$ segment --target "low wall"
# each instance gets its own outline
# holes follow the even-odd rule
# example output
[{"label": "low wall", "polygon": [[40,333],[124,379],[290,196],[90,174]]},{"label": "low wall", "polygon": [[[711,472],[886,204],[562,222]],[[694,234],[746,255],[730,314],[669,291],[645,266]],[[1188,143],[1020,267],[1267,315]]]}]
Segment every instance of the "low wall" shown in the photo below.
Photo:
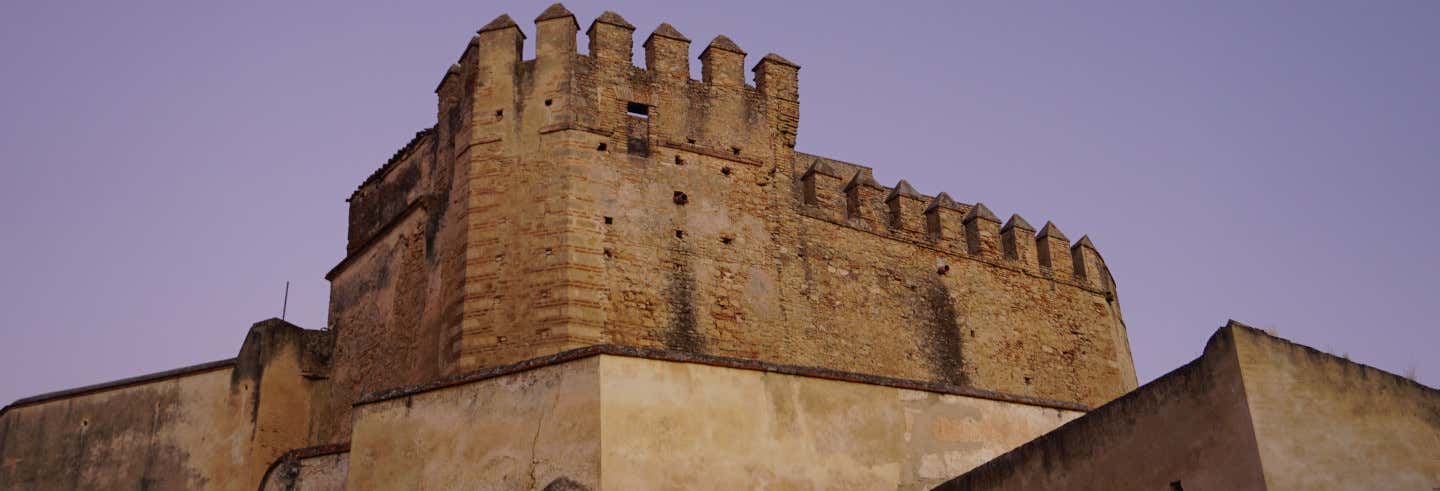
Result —
[{"label": "low wall", "polygon": [[604,489],[651,489],[677,485],[692,489],[926,489],[984,462],[1081,414],[1077,411],[973,397],[761,371],[607,355],[601,359],[601,390],[602,476]]},{"label": "low wall", "polygon": [[8,409],[0,419],[0,489],[118,489],[139,487],[145,489],[246,489],[242,486],[228,486],[226,477],[239,473],[232,466],[233,456],[248,454],[252,429],[246,410],[255,394],[247,387],[232,387],[230,383],[231,364],[220,364],[212,367],[121,387],[53,399]]},{"label": "low wall", "polygon": [[1389,373],[1246,328],[1237,329],[1237,347],[1266,483],[1270,489],[1335,490],[1368,489],[1440,489],[1440,391]]},{"label": "low wall", "polygon": [[348,483],[350,489],[392,489],[398,487],[506,489],[639,489],[673,487],[708,489],[787,487],[847,489],[926,489],[1080,415],[1083,407],[956,387],[666,351],[596,346],[422,386],[373,394],[356,405]]},{"label": "low wall", "polygon": [[1071,490],[1264,489],[1261,462],[1257,454],[1232,333],[1223,329],[1211,338],[1201,357],[1077,419],[937,488],[941,490],[1010,490],[1061,489]]},{"label": "low wall", "polygon": [[310,394],[321,382],[309,380],[302,374],[318,369],[317,351],[323,351],[326,333],[304,330],[275,318],[252,326],[237,358],[23,399],[0,411],[0,489],[222,489],[250,491],[256,489],[267,466],[288,449],[304,445],[308,424]]},{"label": "low wall", "polygon": [[1278,338],[1233,321],[1213,334],[1202,357],[1064,426],[939,487],[946,490],[1098,489],[1207,489],[1284,489],[1327,490],[1376,489],[1440,489],[1440,392],[1410,380]]},{"label": "low wall", "polygon": [[577,483],[593,490],[600,478],[600,419],[598,358],[592,357],[359,405],[355,410],[349,462],[348,490],[427,489],[543,489],[550,483]]}]

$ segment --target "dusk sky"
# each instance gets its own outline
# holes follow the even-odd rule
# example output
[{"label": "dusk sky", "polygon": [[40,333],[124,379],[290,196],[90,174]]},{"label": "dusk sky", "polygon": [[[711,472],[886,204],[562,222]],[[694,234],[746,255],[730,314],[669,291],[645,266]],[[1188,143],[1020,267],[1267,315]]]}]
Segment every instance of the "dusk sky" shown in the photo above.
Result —
[{"label": "dusk sky", "polygon": [[[694,56],[717,34],[726,34],[750,53],[746,68],[771,51],[802,65],[799,150],[868,165],[887,187],[904,178],[928,195],[945,191],[961,202],[983,202],[1003,218],[1018,212],[1037,226],[1051,219],[1072,239],[1089,234],[1113,272],[1142,383],[1197,357],[1210,333],[1232,318],[1337,355],[1440,386],[1440,301],[1440,199],[1434,189],[1440,177],[1440,1],[1327,2],[820,2],[697,1],[566,2],[584,28],[603,10],[615,10],[635,25],[636,64],[644,64],[640,42],[663,20],[693,39]],[[312,330],[326,326],[328,286],[322,275],[344,257],[346,196],[418,130],[434,124],[434,87],[479,26],[508,12],[534,40],[534,18],[548,2],[154,2],[4,2],[0,10],[0,300],[0,405],[25,396],[235,356],[251,323],[280,314],[284,283],[292,281],[288,320]]]}]

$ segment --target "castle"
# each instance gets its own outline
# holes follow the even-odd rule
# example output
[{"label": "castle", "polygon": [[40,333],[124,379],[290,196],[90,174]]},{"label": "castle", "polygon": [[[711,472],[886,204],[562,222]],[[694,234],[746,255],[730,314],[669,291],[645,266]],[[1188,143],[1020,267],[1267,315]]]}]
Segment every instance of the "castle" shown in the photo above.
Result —
[{"label": "castle", "polygon": [[[141,487],[145,489],[360,489],[429,488],[628,489],[660,486],[926,489],[944,483],[1137,388],[1114,279],[1089,238],[1071,241],[1051,222],[1037,228],[1016,214],[1003,219],[983,204],[921,194],[904,181],[882,186],[865,166],[797,151],[800,66],[774,53],[762,56],[745,75],[747,52],[724,35],[712,39],[700,54],[702,80],[690,79],[690,39],[666,23],[644,37],[644,69],[632,65],[635,26],[610,11],[589,23],[586,54],[577,45],[580,23],[558,3],[534,19],[534,41],[506,14],[481,27],[437,83],[437,124],[420,131],[350,196],[346,256],[325,275],[331,283],[329,325],[310,331],[273,318],[254,325],[235,359],[23,399],[0,411],[0,487],[24,489]],[[522,59],[525,42],[535,42],[535,60]]]}]

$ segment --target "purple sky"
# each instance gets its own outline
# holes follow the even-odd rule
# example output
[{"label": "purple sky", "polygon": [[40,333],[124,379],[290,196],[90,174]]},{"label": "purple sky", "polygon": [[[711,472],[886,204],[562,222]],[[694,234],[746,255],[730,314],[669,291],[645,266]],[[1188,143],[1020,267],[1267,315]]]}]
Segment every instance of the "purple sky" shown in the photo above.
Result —
[{"label": "purple sky", "polygon": [[[1276,331],[1282,336],[1399,374],[1413,368],[1428,386],[1440,383],[1437,280],[1440,276],[1440,200],[1432,189],[1440,178],[1440,63],[1440,3],[1431,1],[1343,2],[1081,2],[905,3],[804,6],[778,1],[677,2],[612,0],[606,3],[568,2],[584,29],[602,9],[616,10],[637,26],[636,47],[663,20],[695,40],[694,55],[716,34],[726,34],[751,53],[747,66],[771,50],[803,65],[800,150],[873,166],[882,185],[906,178],[927,195],[945,191],[965,202],[982,201],[1003,217],[1017,211],[1037,225],[1053,219],[1072,239],[1089,233],[1116,275],[1140,379],[1145,382],[1197,356],[1209,334],[1229,317]],[[250,323],[279,314],[284,281],[292,281],[289,319],[306,328],[324,327],[328,286],[321,276],[343,257],[347,196],[360,181],[435,117],[434,87],[476,28],[507,11],[533,36],[532,20],[546,4],[514,2],[228,2],[176,2],[6,2],[0,8],[0,143],[5,169],[0,194],[0,405],[27,395],[234,356]]]}]

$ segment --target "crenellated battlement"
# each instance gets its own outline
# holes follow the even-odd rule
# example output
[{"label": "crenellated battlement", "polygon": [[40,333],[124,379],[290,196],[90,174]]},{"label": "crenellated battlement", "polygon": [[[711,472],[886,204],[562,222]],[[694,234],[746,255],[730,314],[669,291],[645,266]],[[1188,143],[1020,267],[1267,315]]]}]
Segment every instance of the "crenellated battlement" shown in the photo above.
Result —
[{"label": "crenellated battlement", "polygon": [[[524,60],[521,55],[528,36],[509,15],[501,15],[478,30],[458,60],[442,77],[435,91],[441,96],[441,120],[463,117],[451,113],[469,113],[477,125],[467,144],[490,141],[538,121],[540,133],[571,129],[590,132],[610,139],[606,149],[647,155],[659,147],[701,153],[757,166],[776,157],[770,142],[778,135],[785,145],[793,148],[798,120],[798,65],[772,52],[753,64],[754,83],[747,82],[744,67],[747,52],[725,35],[716,36],[700,54],[702,80],[689,78],[689,39],[671,24],[660,24],[642,43],[646,67],[632,65],[635,26],[610,10],[597,17],[585,31],[588,53],[578,53],[579,21],[561,4],[553,4],[535,18],[536,59]],[[468,98],[471,108],[457,105]],[[473,98],[462,87],[474,88]]]},{"label": "crenellated battlement", "polygon": [[[798,154],[796,159],[809,161],[799,179],[799,193],[807,215],[847,227],[941,251],[954,256],[980,260],[995,265],[1019,270],[1087,288],[1108,291],[1114,289],[1107,268],[1088,236],[1073,244],[1049,221],[1039,232],[1017,213],[1002,225],[1000,219],[982,203],[969,204],[957,202],[946,192],[931,196],[920,194],[904,179],[891,188],[875,182],[871,168],[806,154]],[[838,165],[846,165],[846,171],[837,170]]]}]

